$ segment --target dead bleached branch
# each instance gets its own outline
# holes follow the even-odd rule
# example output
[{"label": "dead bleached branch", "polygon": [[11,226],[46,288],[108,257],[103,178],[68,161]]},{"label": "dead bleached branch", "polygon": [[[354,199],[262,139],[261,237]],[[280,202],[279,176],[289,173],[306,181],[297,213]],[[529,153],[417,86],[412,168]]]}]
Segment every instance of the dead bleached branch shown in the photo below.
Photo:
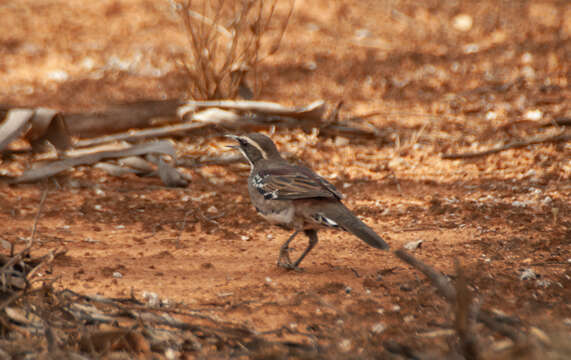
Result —
[{"label": "dead bleached branch", "polygon": [[571,133],[561,131],[554,135],[544,136],[537,136],[530,138],[516,141],[500,146],[494,147],[494,148],[482,151],[453,154],[443,154],[442,159],[466,159],[480,157],[498,153],[506,150],[520,148],[535,144],[546,143],[551,143],[566,142],[571,140]]},{"label": "dead bleached branch", "polygon": [[103,151],[66,159],[49,163],[46,165],[30,169],[26,171],[20,176],[12,181],[14,183],[32,182],[52,176],[76,166],[83,165],[94,164],[104,159],[134,156],[151,153],[156,153],[168,155],[172,157],[176,155],[173,145],[168,141],[161,141],[145,144],[136,145],[125,149]]}]

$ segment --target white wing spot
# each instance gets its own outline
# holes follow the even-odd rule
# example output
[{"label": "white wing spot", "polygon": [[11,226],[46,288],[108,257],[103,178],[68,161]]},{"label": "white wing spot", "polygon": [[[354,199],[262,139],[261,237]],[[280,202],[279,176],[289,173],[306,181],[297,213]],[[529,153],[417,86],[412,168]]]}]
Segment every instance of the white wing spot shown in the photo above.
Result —
[{"label": "white wing spot", "polygon": [[326,217],[322,214],[319,214],[319,213],[315,215],[314,218],[316,221],[317,222],[326,226],[333,227],[338,227],[339,225],[338,223],[331,219]]},{"label": "white wing spot", "polygon": [[263,183],[263,178],[258,174],[256,174],[253,178],[253,185],[257,187],[262,187]]}]

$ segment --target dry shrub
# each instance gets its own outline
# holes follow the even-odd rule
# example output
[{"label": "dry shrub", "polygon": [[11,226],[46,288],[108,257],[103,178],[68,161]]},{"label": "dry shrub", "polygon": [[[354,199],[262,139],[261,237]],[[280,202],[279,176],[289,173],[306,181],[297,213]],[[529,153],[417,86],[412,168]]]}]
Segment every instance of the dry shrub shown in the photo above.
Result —
[{"label": "dry shrub", "polygon": [[[291,0],[288,14],[275,30],[270,27],[274,18],[278,0],[267,1],[261,0],[205,0],[194,8],[191,0],[178,4],[185,32],[188,38],[188,51],[182,62],[189,79],[191,98],[203,100],[236,98],[239,93],[243,97],[251,97],[250,90],[246,88],[244,81],[247,74],[252,74],[252,85],[255,94],[260,90],[260,81],[257,70],[259,63],[278,50],[293,10],[294,0]],[[270,33],[274,34],[269,38],[263,38]]]}]

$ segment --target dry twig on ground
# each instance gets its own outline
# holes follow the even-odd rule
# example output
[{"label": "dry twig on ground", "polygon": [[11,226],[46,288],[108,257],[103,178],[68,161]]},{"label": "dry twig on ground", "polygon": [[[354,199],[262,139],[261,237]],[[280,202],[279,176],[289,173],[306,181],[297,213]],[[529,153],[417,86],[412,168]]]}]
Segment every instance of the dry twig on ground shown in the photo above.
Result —
[{"label": "dry twig on ground", "polygon": [[515,141],[507,144],[483,151],[462,153],[456,154],[443,154],[442,157],[444,159],[465,159],[479,157],[497,153],[507,150],[512,149],[525,147],[529,145],[537,144],[542,143],[549,143],[566,142],[571,140],[571,133],[560,132],[554,135],[544,136],[538,136],[526,139]]},{"label": "dry twig on ground", "polygon": [[[454,306],[458,306],[457,315],[464,311],[466,313],[461,316],[468,316],[469,313],[476,310],[470,308],[466,299],[466,292],[460,295],[463,299],[458,300],[459,295],[457,291],[447,278],[438,271],[419,260],[404,249],[395,250],[395,255],[400,259],[424,274],[432,283],[445,300]],[[473,316],[479,322],[483,324],[491,330],[496,331],[517,343],[523,341],[524,337],[518,329],[500,322],[495,319],[490,311],[482,309],[476,312]],[[465,345],[471,348],[471,343],[474,339],[474,335],[468,333],[458,334],[466,341]],[[464,326],[468,323],[464,323],[461,327],[457,326],[457,330],[460,329],[468,331]],[[460,289],[463,289],[462,285],[460,283]],[[462,303],[464,304],[461,306],[457,304]],[[461,280],[463,275],[460,275]]]}]

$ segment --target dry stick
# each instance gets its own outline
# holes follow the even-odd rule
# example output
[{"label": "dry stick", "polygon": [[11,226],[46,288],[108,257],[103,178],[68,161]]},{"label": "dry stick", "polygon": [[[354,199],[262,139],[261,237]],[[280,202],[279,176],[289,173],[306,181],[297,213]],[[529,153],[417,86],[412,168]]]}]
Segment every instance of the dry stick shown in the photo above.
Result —
[{"label": "dry stick", "polygon": [[42,194],[42,198],[41,198],[39,206],[38,211],[35,217],[31,235],[29,243],[27,245],[27,249],[29,249],[32,247],[37,228],[37,226],[42,209],[45,201],[47,197],[48,190],[47,185]]},{"label": "dry stick", "polygon": [[482,156],[486,156],[492,154],[501,152],[509,149],[520,148],[530,145],[542,143],[559,142],[565,142],[571,140],[571,133],[559,133],[559,134],[547,136],[537,136],[535,137],[513,142],[505,145],[479,152],[472,152],[456,154],[443,154],[441,157],[444,159],[458,159],[473,158]]},{"label": "dry stick", "polygon": [[79,140],[76,145],[77,148],[99,145],[106,143],[120,141],[127,141],[142,140],[150,138],[166,137],[170,136],[181,135],[188,131],[194,130],[215,125],[211,123],[204,123],[186,123],[173,125],[169,125],[157,128],[153,128],[142,130],[132,130],[127,132],[99,137],[90,139]]},{"label": "dry stick", "polygon": [[[454,304],[457,296],[456,291],[446,278],[441,273],[417,259],[412,255],[403,249],[399,249],[394,252],[397,257],[406,263],[423,273],[432,283],[436,287],[438,291],[449,303]],[[477,320],[492,330],[496,331],[516,342],[522,341],[522,337],[518,331],[509,326],[503,324],[494,319],[493,315],[489,311],[483,310],[477,313]]]},{"label": "dry stick", "polygon": [[456,301],[456,291],[450,283],[441,273],[417,259],[410,253],[403,249],[399,249],[394,252],[396,256],[405,262],[418,270],[424,274],[430,280],[440,293],[448,302],[453,303]]},{"label": "dry stick", "polygon": [[463,357],[468,360],[477,360],[481,358],[478,346],[478,336],[473,332],[474,328],[474,319],[476,318],[478,309],[477,304],[473,302],[473,297],[468,288],[466,279],[462,268],[456,259],[455,264],[457,278],[455,284],[457,300],[454,305],[455,309],[455,330],[460,340],[460,347]]},{"label": "dry stick", "polygon": [[[21,260],[26,256],[33,245],[39,219],[44,203],[46,199],[48,190],[47,185],[42,194],[42,196],[34,222],[30,239],[28,243],[24,249],[19,253],[14,256],[11,256],[10,260],[5,264],[4,264],[0,270],[0,275],[4,276],[5,271]],[[29,284],[26,278],[24,279],[26,283],[27,288]]]}]

